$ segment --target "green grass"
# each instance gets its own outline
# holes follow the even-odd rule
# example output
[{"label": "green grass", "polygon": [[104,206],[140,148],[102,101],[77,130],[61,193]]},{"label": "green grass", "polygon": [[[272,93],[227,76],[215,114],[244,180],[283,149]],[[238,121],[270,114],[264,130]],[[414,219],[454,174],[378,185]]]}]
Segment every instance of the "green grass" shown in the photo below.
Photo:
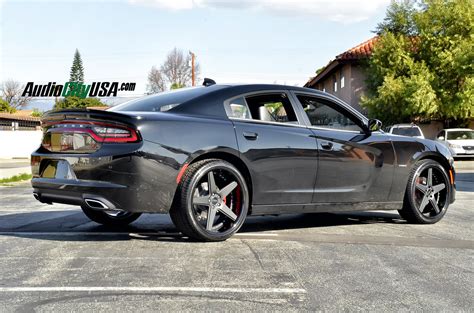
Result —
[{"label": "green grass", "polygon": [[0,179],[0,184],[4,184],[29,180],[33,177],[32,176],[31,174],[24,173],[22,174],[17,175],[7,178]]}]

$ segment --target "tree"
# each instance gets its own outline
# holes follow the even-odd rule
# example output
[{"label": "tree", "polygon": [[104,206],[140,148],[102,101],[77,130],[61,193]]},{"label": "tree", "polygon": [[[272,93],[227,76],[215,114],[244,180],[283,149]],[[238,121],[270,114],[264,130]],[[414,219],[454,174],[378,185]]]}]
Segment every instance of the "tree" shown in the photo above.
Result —
[{"label": "tree", "polygon": [[74,55],[74,57],[73,62],[71,67],[70,76],[70,80],[68,81],[75,82],[84,82],[84,70],[82,60],[79,52],[77,48]]},{"label": "tree", "polygon": [[148,76],[148,87],[147,85],[148,93],[152,94],[162,92],[166,90],[166,84],[162,75],[160,71],[154,66],[153,66],[150,71],[150,72]]},{"label": "tree", "polygon": [[419,1],[413,0],[401,0],[399,1],[393,1],[386,11],[386,16],[383,21],[377,25],[375,32],[380,35],[383,33],[391,32],[392,33],[400,33],[405,34],[411,36],[416,35],[416,27],[414,17],[417,12],[417,6],[421,7],[423,5]]},{"label": "tree", "polygon": [[39,111],[38,109],[34,109],[32,113],[31,114],[32,117],[41,117],[43,116],[43,112]]},{"label": "tree", "polygon": [[170,86],[170,90],[173,90],[183,88],[186,86],[184,85],[182,85],[178,83],[174,83]]},{"label": "tree", "polygon": [[8,102],[2,99],[0,99],[0,112],[13,113],[16,111],[15,109],[10,106]]},{"label": "tree", "polygon": [[[168,86],[171,90],[185,87],[191,85],[192,77],[191,54],[186,54],[181,50],[175,48],[169,52],[164,62],[158,70],[155,66],[152,67],[148,76],[148,93],[158,93],[166,90]],[[200,70],[200,65],[195,61],[195,72],[196,80]]]},{"label": "tree", "polygon": [[[190,54],[186,54],[181,50],[175,48],[169,52],[165,61],[160,69],[162,74],[169,84],[176,87],[181,86],[190,86],[192,78],[192,73],[191,58]],[[200,66],[196,61],[195,66],[195,73],[197,78],[200,71]]]},{"label": "tree", "polygon": [[12,80],[8,80],[3,83],[1,87],[2,91],[2,98],[8,103],[10,107],[14,109],[18,109],[27,105],[31,101],[31,97],[22,97],[23,90],[25,89],[25,85],[21,85],[19,82]]},{"label": "tree", "polygon": [[390,123],[438,119],[455,122],[452,124],[463,124],[465,120],[474,116],[474,3],[469,0],[425,0],[421,3],[405,2],[392,2],[387,12],[387,17],[377,28],[380,33],[380,38],[369,61],[368,72],[368,95],[362,98],[361,105],[368,109],[369,115],[380,118],[386,122]]},{"label": "tree", "polygon": [[56,102],[54,106],[53,110],[57,110],[69,108],[77,108],[98,107],[103,107],[107,106],[107,105],[103,103],[97,98],[81,98],[74,96],[69,96],[71,97],[66,97]]}]

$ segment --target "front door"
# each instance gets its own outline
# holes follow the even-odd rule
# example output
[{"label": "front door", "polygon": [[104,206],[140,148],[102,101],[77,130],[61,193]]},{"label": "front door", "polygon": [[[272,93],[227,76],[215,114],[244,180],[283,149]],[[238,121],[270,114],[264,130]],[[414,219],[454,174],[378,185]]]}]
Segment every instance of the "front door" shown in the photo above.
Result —
[{"label": "front door", "polygon": [[392,181],[394,166],[394,153],[392,145],[387,136],[380,132],[367,132],[362,125],[362,121],[339,104],[326,99],[305,95],[296,95],[311,124],[311,130],[316,139],[319,153],[319,159],[313,199],[314,203],[370,202],[387,201]]}]

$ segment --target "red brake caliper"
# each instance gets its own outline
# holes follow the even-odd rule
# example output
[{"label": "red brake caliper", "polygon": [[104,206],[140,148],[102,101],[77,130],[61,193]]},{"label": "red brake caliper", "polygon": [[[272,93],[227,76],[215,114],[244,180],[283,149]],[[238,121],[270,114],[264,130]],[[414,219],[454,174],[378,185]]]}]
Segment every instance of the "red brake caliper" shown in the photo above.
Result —
[{"label": "red brake caliper", "polygon": [[[235,207],[235,212],[238,216],[240,214],[241,206],[241,191],[240,186],[238,186],[236,187],[236,191],[235,198],[236,196]],[[229,196],[225,198],[224,197],[223,203],[227,205],[227,199]]]}]

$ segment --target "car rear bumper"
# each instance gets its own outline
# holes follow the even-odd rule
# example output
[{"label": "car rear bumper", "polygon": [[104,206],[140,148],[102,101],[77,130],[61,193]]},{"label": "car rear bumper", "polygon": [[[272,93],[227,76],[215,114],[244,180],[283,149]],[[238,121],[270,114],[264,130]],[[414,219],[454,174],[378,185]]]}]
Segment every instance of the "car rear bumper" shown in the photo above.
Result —
[{"label": "car rear bumper", "polygon": [[126,193],[126,186],[119,185],[106,182],[72,180],[64,179],[32,178],[33,193],[35,198],[42,203],[59,203],[83,206],[87,206],[94,209],[127,210],[135,205],[128,206],[127,203],[120,203],[115,200],[117,194],[122,193]]},{"label": "car rear bumper", "polygon": [[[180,165],[162,159],[155,154],[152,159],[139,150],[119,155],[110,155],[103,146],[100,153],[87,155],[57,154],[44,152],[40,149],[32,154],[32,170],[33,178],[31,182],[35,198],[44,203],[59,203],[92,207],[87,204],[87,199],[93,200],[97,206],[91,208],[98,209],[104,207],[115,210],[121,210],[129,212],[168,213],[171,207],[177,185],[176,178]],[[49,164],[57,164],[56,168]]]}]

